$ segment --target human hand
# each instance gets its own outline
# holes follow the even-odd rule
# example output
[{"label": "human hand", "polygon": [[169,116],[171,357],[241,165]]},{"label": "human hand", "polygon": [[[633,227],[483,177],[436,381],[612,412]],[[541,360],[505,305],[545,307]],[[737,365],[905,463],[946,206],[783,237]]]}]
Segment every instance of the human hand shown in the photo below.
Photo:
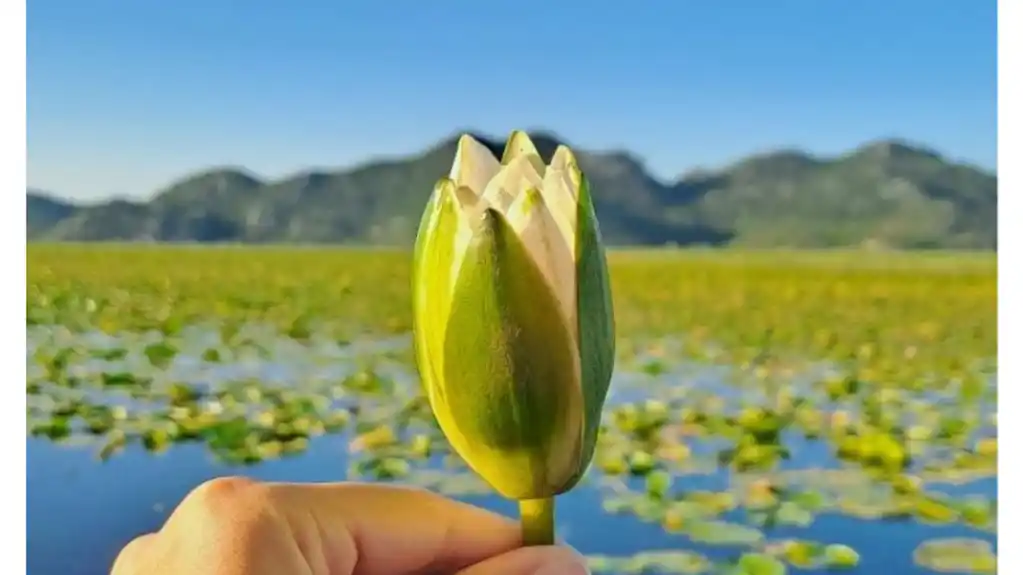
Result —
[{"label": "human hand", "polygon": [[582,575],[588,573],[582,558],[566,547],[522,547],[518,523],[481,509],[417,489],[358,483],[307,484],[262,483],[242,478],[222,478],[205,482],[185,497],[159,532],[138,537],[126,546],[115,561],[111,575],[405,575],[418,574],[501,575]]}]

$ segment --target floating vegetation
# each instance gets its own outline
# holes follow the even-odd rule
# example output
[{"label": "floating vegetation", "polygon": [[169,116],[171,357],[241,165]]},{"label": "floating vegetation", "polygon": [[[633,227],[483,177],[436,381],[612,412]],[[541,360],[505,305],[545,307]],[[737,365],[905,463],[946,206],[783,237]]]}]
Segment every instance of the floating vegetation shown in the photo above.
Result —
[{"label": "floating vegetation", "polygon": [[599,555],[592,555],[588,557],[590,569],[596,573],[638,574],[651,573],[658,573],[688,575],[697,575],[711,572],[713,565],[711,561],[702,555],[692,552],[677,550],[653,551],[642,552],[630,557],[618,558]]},{"label": "floating vegetation", "polygon": [[830,570],[851,569],[857,566],[860,559],[858,553],[850,547],[840,544],[825,544],[804,540],[788,540],[780,542],[772,543],[766,547],[766,552],[775,558],[780,559],[797,568],[805,570],[822,568]]},{"label": "floating vegetation", "polygon": [[914,551],[914,559],[917,564],[942,573],[997,573],[997,563],[992,544],[981,539],[961,539],[936,539],[924,542]]},{"label": "floating vegetation", "polygon": [[723,572],[729,575],[784,575],[788,572],[785,564],[773,556],[762,553],[745,553],[740,557],[735,566]]},{"label": "floating vegetation", "polygon": [[[997,511],[994,489],[982,485],[997,478],[996,271],[993,257],[953,255],[824,255],[623,252],[610,255],[618,331],[618,366],[587,484],[601,496],[607,516],[646,523],[677,540],[675,548],[643,549],[632,557],[590,556],[595,572],[776,574],[796,570],[856,569],[871,553],[839,541],[817,542],[813,534],[828,516],[962,528],[977,538],[933,540],[904,552],[924,568],[952,572],[994,572]],[[420,391],[410,359],[409,253],[332,249],[30,246],[28,252],[27,434],[56,443],[92,446],[101,461],[133,448],[160,454],[184,443],[203,445],[218,461],[239,466],[301,455],[325,435],[337,439],[351,478],[412,483],[454,496],[478,496],[491,492],[451,453]]]}]

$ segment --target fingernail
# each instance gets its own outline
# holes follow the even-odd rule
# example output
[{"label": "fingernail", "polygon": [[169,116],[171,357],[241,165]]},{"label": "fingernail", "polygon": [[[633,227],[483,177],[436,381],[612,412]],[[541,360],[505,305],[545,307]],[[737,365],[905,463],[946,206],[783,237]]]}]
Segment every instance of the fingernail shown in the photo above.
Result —
[{"label": "fingernail", "polygon": [[537,570],[534,575],[590,575],[589,571],[582,559],[559,558],[560,559],[544,565]]}]

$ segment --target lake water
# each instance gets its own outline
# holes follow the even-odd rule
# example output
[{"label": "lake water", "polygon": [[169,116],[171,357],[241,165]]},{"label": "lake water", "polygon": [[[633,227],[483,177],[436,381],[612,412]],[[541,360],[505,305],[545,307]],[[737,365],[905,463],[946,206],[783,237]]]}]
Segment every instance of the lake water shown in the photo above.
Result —
[{"label": "lake water", "polygon": [[[178,446],[159,456],[135,448],[99,465],[92,450],[56,445],[44,440],[28,439],[27,480],[28,572],[32,575],[98,575],[107,573],[121,546],[139,534],[156,530],[188,491],[205,480],[230,473],[277,481],[335,481],[345,476],[346,443],[329,436],[316,439],[303,456],[264,462],[254,467],[234,468],[216,464],[201,445]],[[844,543],[860,551],[861,563],[853,573],[925,574],[931,572],[913,565],[912,551],[920,543],[932,537],[978,536],[977,531],[959,525],[937,527],[908,522],[863,521],[836,514],[818,515],[811,529],[779,528],[772,533],[779,538],[812,536],[815,540]],[[627,555],[646,549],[697,549],[712,557],[734,553],[734,549],[691,544],[685,537],[666,534],[659,526],[644,523],[628,516],[610,516],[603,513],[600,494],[594,489],[580,488],[558,499],[558,530],[567,542],[583,553]],[[464,497],[468,501],[513,516],[515,506],[496,497]],[[996,481],[990,479],[972,486],[971,491],[995,493]],[[981,534],[983,538],[995,542],[995,535]]]},{"label": "lake water", "polygon": [[[107,573],[120,548],[135,536],[158,529],[186,493],[206,479],[229,474],[241,474],[264,480],[285,481],[337,481],[347,477],[350,436],[326,435],[311,439],[308,450],[296,456],[265,461],[253,466],[230,466],[217,462],[203,444],[178,444],[161,454],[153,454],[133,445],[104,463],[97,460],[95,446],[62,445],[31,437],[27,439],[27,485],[28,572],[32,575],[98,575]],[[860,566],[847,572],[861,574],[923,574],[932,572],[914,565],[913,550],[923,541],[938,537],[972,537],[996,543],[996,535],[962,525],[929,525],[911,521],[861,520],[835,512],[821,512],[809,527],[780,526],[765,531],[769,539],[802,538],[827,543],[843,543],[860,552]],[[716,561],[734,558],[742,548],[736,546],[696,544],[683,535],[666,533],[658,524],[645,523],[632,515],[608,515],[602,505],[608,493],[590,481],[558,499],[558,533],[564,540],[585,554],[624,556],[647,550],[695,550]],[[826,443],[807,441],[800,436],[785,441],[794,456],[783,466],[790,469],[839,468]],[[722,469],[676,477],[676,489],[726,489],[730,474]],[[964,485],[931,488],[959,495],[968,493],[996,497],[997,479],[987,478]],[[514,517],[515,505],[494,496],[465,496],[459,498]],[[287,380],[295,371],[278,356],[257,367],[266,378]],[[686,381],[713,388],[719,373],[710,369],[690,372]],[[616,402],[633,398],[630,372],[618,376]],[[194,357],[185,353],[177,364],[178,370],[196,369]],[[744,514],[740,509],[722,517],[741,522]],[[732,388],[720,383],[720,394],[725,397]],[[230,365],[215,368],[230,373]],[[301,358],[290,357],[292,368]]]}]

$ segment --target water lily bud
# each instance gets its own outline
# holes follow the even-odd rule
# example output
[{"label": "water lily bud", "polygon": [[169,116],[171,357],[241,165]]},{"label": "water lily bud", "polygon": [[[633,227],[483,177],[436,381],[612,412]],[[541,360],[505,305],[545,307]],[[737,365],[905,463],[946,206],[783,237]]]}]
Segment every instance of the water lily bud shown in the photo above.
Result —
[{"label": "water lily bud", "polygon": [[502,496],[518,500],[548,498],[574,487],[591,461],[614,362],[614,320],[606,260],[586,178],[569,148],[560,145],[547,166],[526,134],[517,131],[510,136],[500,163],[484,145],[467,135],[461,137],[450,175],[438,182],[419,227],[413,272],[415,348],[420,375],[436,419],[455,451]]}]

